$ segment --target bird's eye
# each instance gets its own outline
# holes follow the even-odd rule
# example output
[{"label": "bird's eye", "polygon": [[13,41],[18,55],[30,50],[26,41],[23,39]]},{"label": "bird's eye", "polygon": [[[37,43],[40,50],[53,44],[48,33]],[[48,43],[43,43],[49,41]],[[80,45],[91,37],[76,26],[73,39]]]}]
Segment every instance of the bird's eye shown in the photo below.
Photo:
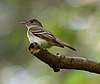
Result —
[{"label": "bird's eye", "polygon": [[30,22],[31,23],[33,23],[32,19]]}]

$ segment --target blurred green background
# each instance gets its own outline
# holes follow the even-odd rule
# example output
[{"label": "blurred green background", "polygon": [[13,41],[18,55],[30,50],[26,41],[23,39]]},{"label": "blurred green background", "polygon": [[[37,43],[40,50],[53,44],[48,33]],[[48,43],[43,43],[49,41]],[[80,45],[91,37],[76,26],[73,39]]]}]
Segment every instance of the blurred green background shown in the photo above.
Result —
[{"label": "blurred green background", "polygon": [[45,29],[46,29],[51,32],[60,39],[75,47],[77,50],[77,52],[73,52],[73,51],[67,48],[63,49],[56,47],[49,49],[49,51],[55,54],[58,52],[63,55],[73,56],[84,57],[88,59],[97,60],[95,61],[100,61],[100,0],[0,0],[0,84],[100,84],[100,77],[99,75],[83,71],[71,70],[62,70],[58,73],[54,73],[52,69],[47,65],[29,53],[28,49],[27,48],[29,44],[29,42],[26,36],[26,28],[21,23],[20,25],[20,21],[27,20],[34,18],[38,19],[43,25]]}]

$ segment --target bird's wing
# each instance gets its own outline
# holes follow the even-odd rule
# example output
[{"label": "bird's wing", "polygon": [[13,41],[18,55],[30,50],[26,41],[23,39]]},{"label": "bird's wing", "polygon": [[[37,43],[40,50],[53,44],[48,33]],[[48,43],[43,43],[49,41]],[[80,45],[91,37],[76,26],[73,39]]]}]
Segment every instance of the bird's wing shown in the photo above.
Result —
[{"label": "bird's wing", "polygon": [[57,40],[57,38],[50,32],[49,32],[43,28],[41,27],[34,27],[33,29],[33,27],[28,30],[34,35],[38,37],[46,40],[54,43],[61,47],[64,47],[64,45],[62,45],[59,41],[61,40]]},{"label": "bird's wing", "polygon": [[50,32],[49,32],[43,28],[41,27],[34,27],[33,29],[33,27],[28,30],[31,32],[32,32],[32,34],[38,37],[46,40],[54,43],[59,46],[64,48],[64,46],[65,46],[75,51],[76,51],[76,49],[67,44],[63,42],[57,38]]}]

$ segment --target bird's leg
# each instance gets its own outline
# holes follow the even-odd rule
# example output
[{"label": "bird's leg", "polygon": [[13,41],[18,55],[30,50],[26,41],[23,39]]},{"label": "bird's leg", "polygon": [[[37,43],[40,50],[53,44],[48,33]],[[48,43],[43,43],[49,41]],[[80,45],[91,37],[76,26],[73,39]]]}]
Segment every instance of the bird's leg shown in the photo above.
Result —
[{"label": "bird's leg", "polygon": [[43,48],[43,50],[47,51],[47,48]]},{"label": "bird's leg", "polygon": [[39,47],[38,43],[34,42],[33,43],[32,42],[28,48],[29,50],[32,54],[38,53],[40,50],[40,45]]}]

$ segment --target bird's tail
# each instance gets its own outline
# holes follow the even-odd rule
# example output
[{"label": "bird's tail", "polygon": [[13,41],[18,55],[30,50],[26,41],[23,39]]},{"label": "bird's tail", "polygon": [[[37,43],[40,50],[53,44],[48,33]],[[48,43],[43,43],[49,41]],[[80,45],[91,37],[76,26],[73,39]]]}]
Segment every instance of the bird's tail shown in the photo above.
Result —
[{"label": "bird's tail", "polygon": [[65,43],[64,44],[63,46],[67,47],[75,51],[78,51],[76,49]]},{"label": "bird's tail", "polygon": [[68,45],[63,45],[75,51],[78,51],[76,49]]},{"label": "bird's tail", "polygon": [[57,42],[58,46],[63,47],[61,48],[67,47],[75,51],[77,51],[77,50],[66,43],[58,39],[56,39],[56,44]]}]

